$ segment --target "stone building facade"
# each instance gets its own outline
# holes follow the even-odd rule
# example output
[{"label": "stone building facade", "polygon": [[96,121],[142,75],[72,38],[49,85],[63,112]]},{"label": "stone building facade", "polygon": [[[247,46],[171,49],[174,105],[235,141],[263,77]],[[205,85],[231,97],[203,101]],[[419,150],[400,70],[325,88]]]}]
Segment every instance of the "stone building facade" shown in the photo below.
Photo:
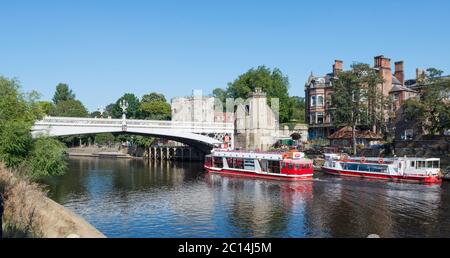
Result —
[{"label": "stone building facade", "polygon": [[184,97],[176,97],[171,100],[172,117],[172,121],[187,122],[204,122],[208,123],[229,122],[234,122],[234,114],[231,112],[223,112],[223,106],[216,101],[214,97],[204,96],[202,90],[194,90],[192,96]]},{"label": "stone building facade", "polygon": [[201,91],[194,91],[193,96],[187,97],[179,97],[173,98],[171,102],[172,114],[172,121],[187,122],[234,123],[235,133],[233,139],[234,144],[233,148],[252,150],[267,150],[278,140],[281,135],[279,128],[278,117],[267,103],[267,95],[258,88],[251,94],[247,100],[240,102],[236,101],[232,103],[234,107],[234,112],[223,112],[223,104],[219,104],[214,97],[203,96]]},{"label": "stone building facade", "polygon": [[280,134],[278,116],[267,103],[267,96],[261,89],[257,88],[249,97],[246,102],[237,104],[235,114],[235,144],[236,148],[251,150],[258,150],[263,151],[267,150],[276,143]]}]

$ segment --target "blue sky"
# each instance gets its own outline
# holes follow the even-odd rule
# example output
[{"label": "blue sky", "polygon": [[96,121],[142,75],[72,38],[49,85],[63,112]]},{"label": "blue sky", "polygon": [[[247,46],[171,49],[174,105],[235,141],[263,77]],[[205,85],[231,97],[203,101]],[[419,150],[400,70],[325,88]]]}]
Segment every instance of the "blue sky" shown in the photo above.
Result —
[{"label": "blue sky", "polygon": [[290,78],[290,95],[304,96],[304,83],[311,71],[318,75],[330,72],[334,59],[343,59],[346,68],[355,61],[373,64],[373,57],[382,54],[395,61],[404,59],[406,78],[414,77],[416,67],[437,67],[449,74],[450,68],[450,1],[445,0],[417,1],[381,1],[281,1],[248,0],[208,1],[191,0],[179,1],[60,0],[20,1],[0,1],[0,75],[19,78],[25,91],[36,90],[42,94],[44,99],[51,99],[57,82],[66,82],[90,111],[95,111],[98,106],[110,104],[126,92],[132,92],[140,97],[147,92],[163,92],[169,98],[190,95],[193,89],[200,89],[209,94],[213,88],[223,87],[249,69],[261,65],[280,68]]}]

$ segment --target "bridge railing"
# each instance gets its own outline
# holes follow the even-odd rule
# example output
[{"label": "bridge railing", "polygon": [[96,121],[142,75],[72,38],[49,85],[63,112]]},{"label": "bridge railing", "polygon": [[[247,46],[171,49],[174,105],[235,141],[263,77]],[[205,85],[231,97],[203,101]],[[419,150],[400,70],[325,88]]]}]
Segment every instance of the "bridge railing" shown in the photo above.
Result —
[{"label": "bridge railing", "polygon": [[[172,121],[150,120],[140,120],[126,119],[127,126],[138,127],[147,127],[166,128],[170,128],[174,129],[178,128],[182,129],[191,128],[195,129],[202,128],[212,128],[225,129],[234,130],[234,123],[217,122],[213,123],[207,122],[190,122]],[[93,118],[81,118],[59,117],[46,117],[41,120],[36,122],[34,126],[48,126],[52,125],[73,126],[93,125],[110,126],[121,126],[124,120],[120,119],[115,119]]]}]

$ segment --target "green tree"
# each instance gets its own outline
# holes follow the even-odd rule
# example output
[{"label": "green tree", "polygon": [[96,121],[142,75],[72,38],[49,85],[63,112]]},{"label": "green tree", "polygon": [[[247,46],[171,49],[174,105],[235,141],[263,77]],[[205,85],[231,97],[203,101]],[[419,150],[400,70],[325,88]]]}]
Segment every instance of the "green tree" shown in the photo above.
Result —
[{"label": "green tree", "polygon": [[53,116],[70,117],[88,117],[89,114],[87,110],[82,103],[78,100],[72,100],[74,99],[70,100],[60,101],[55,105],[55,107],[52,113]]},{"label": "green tree", "polygon": [[304,98],[296,96],[293,96],[289,98],[289,112],[288,114],[290,122],[303,123],[305,123],[305,102]]},{"label": "green tree", "polygon": [[29,169],[29,175],[34,179],[47,176],[53,176],[60,175],[64,174],[67,166],[65,158],[65,148],[60,142],[55,139],[47,138],[40,138],[35,140],[27,162]]},{"label": "green tree", "polygon": [[333,106],[336,107],[332,112],[334,122],[338,127],[349,126],[352,128],[352,137],[353,153],[356,153],[356,136],[355,138],[356,127],[366,128],[365,129],[381,124],[385,114],[386,106],[383,94],[378,90],[377,85],[382,81],[378,74],[366,64],[353,64],[351,71],[343,71],[338,74],[338,78],[334,83],[334,93],[332,97]]},{"label": "green tree", "polygon": [[[46,173],[51,174],[55,172],[54,167],[64,168],[65,164],[60,157],[56,160],[49,156],[45,156],[42,152],[49,151],[49,153],[57,152],[62,153],[63,149],[61,145],[52,144],[48,142],[57,140],[39,139],[33,140],[30,133],[31,127],[35,120],[39,118],[42,114],[40,102],[36,101],[39,96],[35,91],[28,94],[24,94],[20,92],[20,84],[15,80],[9,80],[0,76],[0,114],[0,159],[8,168],[26,167],[29,176],[33,177],[39,173]],[[64,169],[58,169],[59,173]],[[40,161],[36,162],[39,157]]]},{"label": "green tree", "polygon": [[36,104],[36,109],[38,109],[40,113],[42,113],[44,115],[51,115],[54,109],[55,108],[53,103],[48,101],[38,101]]},{"label": "green tree", "polygon": [[60,83],[56,86],[56,90],[53,99],[54,104],[57,104],[62,101],[74,100],[75,99],[75,95],[72,91],[67,84],[61,83]]},{"label": "green tree", "polygon": [[149,94],[144,95],[140,103],[139,110],[140,117],[144,119],[157,120],[170,120],[171,116],[171,108],[170,104],[166,102],[165,95],[153,92]]},{"label": "green tree", "polygon": [[444,134],[445,131],[450,128],[450,106],[449,102],[450,94],[450,79],[441,77],[443,71],[433,68],[427,69],[428,75],[421,90],[419,98],[412,98],[407,100],[403,106],[403,113],[407,119],[416,121],[421,128],[423,133],[436,134]]},{"label": "green tree", "polygon": [[103,133],[101,134],[96,134],[95,137],[95,143],[102,145],[107,144],[112,144],[115,140],[115,138],[113,134],[111,133]]},{"label": "green tree", "polygon": [[150,147],[153,143],[155,140],[156,139],[152,137],[142,136],[138,135],[133,138],[134,143],[138,146],[142,147],[146,149]]},{"label": "green tree", "polygon": [[4,162],[6,166],[12,168],[16,168],[20,166],[28,157],[29,151],[32,145],[32,138],[30,132],[31,124],[26,122],[22,120],[9,120],[4,123],[0,132],[0,159]]},{"label": "green tree", "polygon": [[227,97],[236,99],[237,98],[247,99],[252,92],[257,88],[261,88],[267,94],[269,106],[272,98],[278,98],[280,103],[279,112],[279,116],[280,122],[288,122],[290,118],[289,115],[289,96],[288,92],[289,86],[289,82],[288,77],[284,75],[278,68],[271,69],[264,66],[260,66],[255,69],[251,69],[247,72],[239,76],[233,83],[229,83],[227,90]]},{"label": "green tree", "polygon": [[90,118],[100,118],[101,116],[101,115],[100,111],[93,111],[95,112],[91,112],[89,115]]},{"label": "green tree", "polygon": [[152,92],[152,93],[144,95],[141,100],[141,103],[148,102],[157,102],[155,101],[167,102],[165,96],[162,94],[154,92]]},{"label": "green tree", "polygon": [[120,104],[122,100],[126,100],[128,104],[128,107],[126,112],[127,114],[127,118],[136,119],[140,118],[139,108],[140,104],[140,103],[139,99],[133,94],[131,93],[127,93],[117,100],[113,107],[111,111],[111,116],[114,118],[121,118],[123,113]]}]

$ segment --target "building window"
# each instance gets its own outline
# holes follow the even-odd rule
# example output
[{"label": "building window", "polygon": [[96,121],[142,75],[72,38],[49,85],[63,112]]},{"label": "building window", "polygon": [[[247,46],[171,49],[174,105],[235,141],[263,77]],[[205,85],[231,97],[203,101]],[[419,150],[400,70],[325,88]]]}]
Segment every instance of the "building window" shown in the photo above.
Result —
[{"label": "building window", "polygon": [[311,112],[310,115],[310,124],[315,124],[316,122],[316,113],[315,112]]},{"label": "building window", "polygon": [[317,115],[317,124],[323,124],[324,122],[324,113],[322,112],[318,112]]},{"label": "building window", "polygon": [[394,95],[394,101],[397,101],[399,97],[399,95],[400,94],[396,93]]},{"label": "building window", "polygon": [[320,106],[324,106],[324,97],[319,95],[317,98],[317,105]]},{"label": "building window", "polygon": [[311,106],[313,107],[317,105],[316,100],[316,96],[312,96],[311,99]]},{"label": "building window", "polygon": [[413,129],[409,129],[405,130],[401,138],[403,139],[401,140],[412,140],[413,138]]}]

